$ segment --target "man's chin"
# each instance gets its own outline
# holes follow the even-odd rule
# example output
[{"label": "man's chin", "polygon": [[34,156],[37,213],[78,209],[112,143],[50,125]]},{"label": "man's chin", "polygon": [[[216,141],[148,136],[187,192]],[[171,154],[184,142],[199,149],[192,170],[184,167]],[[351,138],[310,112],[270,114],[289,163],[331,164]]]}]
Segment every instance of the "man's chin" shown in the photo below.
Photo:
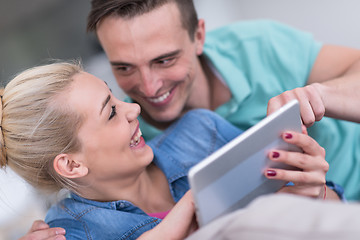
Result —
[{"label": "man's chin", "polygon": [[142,117],[143,117],[145,121],[152,125],[161,129],[165,129],[166,128],[180,117],[180,113],[174,112],[153,112],[150,114],[146,113],[148,112],[143,111],[142,113]]},{"label": "man's chin", "polygon": [[175,121],[178,117],[180,115],[176,114],[154,114],[152,117],[153,120],[160,123],[167,123]]}]

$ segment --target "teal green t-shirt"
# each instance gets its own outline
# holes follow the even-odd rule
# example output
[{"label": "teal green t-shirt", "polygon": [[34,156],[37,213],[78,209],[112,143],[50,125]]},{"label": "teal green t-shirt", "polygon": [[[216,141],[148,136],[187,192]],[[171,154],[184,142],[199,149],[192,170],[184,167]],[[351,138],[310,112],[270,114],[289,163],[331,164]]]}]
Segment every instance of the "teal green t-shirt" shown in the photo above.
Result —
[{"label": "teal green t-shirt", "polygon": [[[314,40],[311,34],[307,33],[273,21],[257,20],[259,21],[247,21],[239,22],[208,32],[204,48],[204,54],[214,67],[232,93],[232,99],[215,110],[220,115],[242,130],[247,129],[266,117],[267,104],[270,98],[278,95],[287,90],[305,86],[309,75],[322,44]],[[345,195],[348,200],[360,200],[360,150],[359,146],[360,130],[359,124],[328,118],[324,118],[308,129],[309,133],[326,151],[326,160],[330,163],[330,168],[327,174],[327,179],[343,186],[345,190]],[[147,124],[144,120],[140,118],[140,126],[146,139],[150,139],[160,133],[161,131]]]}]

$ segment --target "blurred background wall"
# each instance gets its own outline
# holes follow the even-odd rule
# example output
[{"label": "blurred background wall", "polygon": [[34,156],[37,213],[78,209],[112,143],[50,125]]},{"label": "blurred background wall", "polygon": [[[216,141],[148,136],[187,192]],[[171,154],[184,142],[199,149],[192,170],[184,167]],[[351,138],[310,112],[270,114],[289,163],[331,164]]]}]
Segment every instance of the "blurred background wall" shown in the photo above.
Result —
[{"label": "blurred background wall", "polygon": [[205,19],[207,24],[207,29],[211,29],[236,20],[259,19],[271,19],[286,23],[299,29],[313,33],[315,38],[325,43],[345,45],[351,47],[360,48],[360,28],[356,26],[360,23],[360,15],[359,13],[360,1],[356,0],[345,0],[341,1],[335,0],[314,0],[312,1],[306,0],[241,0],[195,0],[199,15]]},{"label": "blurred background wall", "polygon": [[[124,95],[114,81],[109,65],[93,34],[86,34],[86,18],[90,8],[90,0],[0,0],[0,86],[4,86],[16,73],[29,67],[45,63],[49,59],[82,59],[86,69],[90,72],[108,82],[114,93],[121,99]],[[360,0],[318,0],[312,1],[284,0],[194,0],[200,17],[205,19],[207,29],[211,29],[234,21],[260,18],[277,20],[306,31],[312,32],[317,39],[326,43],[339,44],[360,49],[360,29],[358,25],[360,21]],[[29,229],[33,220],[44,217],[48,202],[14,174],[11,169],[5,171],[0,170],[0,240],[7,239],[17,239]]]},{"label": "blurred background wall", "polygon": [[45,59],[54,58],[76,58],[80,57],[87,59],[93,55],[99,50],[96,47],[95,40],[92,36],[86,33],[86,17],[90,7],[89,0],[34,0],[30,1],[18,0],[0,0],[0,28],[1,32],[0,43],[0,57],[1,79],[6,80],[14,74],[21,70],[31,66],[43,63]]}]

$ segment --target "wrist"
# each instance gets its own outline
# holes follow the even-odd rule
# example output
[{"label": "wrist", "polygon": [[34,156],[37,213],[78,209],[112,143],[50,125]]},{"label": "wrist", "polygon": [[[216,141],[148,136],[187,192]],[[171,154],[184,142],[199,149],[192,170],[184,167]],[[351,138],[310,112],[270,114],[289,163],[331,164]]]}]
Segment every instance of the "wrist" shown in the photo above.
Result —
[{"label": "wrist", "polygon": [[318,199],[325,200],[326,200],[327,196],[327,188],[326,184],[324,184],[318,196]]},{"label": "wrist", "polygon": [[327,195],[327,187],[325,183],[324,185],[324,186],[323,190],[324,188],[323,193],[323,200],[325,200]]}]

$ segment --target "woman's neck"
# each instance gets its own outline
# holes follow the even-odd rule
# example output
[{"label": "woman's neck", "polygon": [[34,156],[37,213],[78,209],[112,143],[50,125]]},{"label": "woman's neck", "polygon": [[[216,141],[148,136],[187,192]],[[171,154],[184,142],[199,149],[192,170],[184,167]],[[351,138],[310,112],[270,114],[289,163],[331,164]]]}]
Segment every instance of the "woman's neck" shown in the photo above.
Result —
[{"label": "woman's neck", "polygon": [[[96,183],[86,187],[83,191],[80,191],[80,195],[85,198],[92,200],[103,202],[123,200],[129,201],[140,208],[144,211],[149,213],[154,212],[158,212],[170,210],[175,203],[171,195],[167,180],[163,172],[156,165],[152,163],[141,173],[138,176],[131,179],[105,182],[94,181]],[[89,182],[88,180],[83,182]]]},{"label": "woman's neck", "polygon": [[166,177],[164,173],[157,166],[153,164],[151,171],[149,173],[150,178],[153,184],[148,188],[145,195],[142,195],[143,199],[137,204],[141,209],[148,213],[162,212],[170,210],[175,204],[175,202],[171,194],[168,182]]}]

